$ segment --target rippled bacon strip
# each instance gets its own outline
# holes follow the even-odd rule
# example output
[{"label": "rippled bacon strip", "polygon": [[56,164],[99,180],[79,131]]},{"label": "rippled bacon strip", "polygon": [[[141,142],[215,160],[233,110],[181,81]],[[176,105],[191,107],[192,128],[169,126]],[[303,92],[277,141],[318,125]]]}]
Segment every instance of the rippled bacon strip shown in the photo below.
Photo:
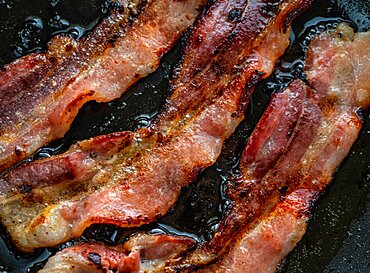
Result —
[{"label": "rippled bacon strip", "polygon": [[[127,227],[134,227],[153,221],[167,212],[175,202],[180,192],[181,187],[193,181],[199,171],[214,163],[221,152],[223,141],[231,135],[241,120],[254,84],[258,79],[268,76],[272,71],[274,62],[283,53],[289,42],[288,25],[296,13],[306,7],[306,1],[282,1],[274,6],[261,1],[245,1],[243,12],[238,13],[240,18],[231,17],[220,8],[221,14],[233,21],[234,27],[227,30],[229,34],[220,39],[219,50],[215,52],[213,43],[205,39],[199,42],[213,53],[202,71],[190,79],[182,76],[174,82],[175,89],[158,118],[150,128],[141,130],[135,133],[127,132],[98,137],[77,144],[64,154],[23,165],[7,173],[0,178],[1,194],[0,216],[10,235],[19,248],[25,251],[30,251],[38,247],[51,246],[81,235],[85,228],[94,223],[107,223]],[[194,36],[203,28],[219,20],[219,12],[213,11],[221,6],[232,7],[236,1],[217,1],[203,16],[208,24],[198,23],[189,39],[191,49]],[[198,56],[190,50],[185,50],[184,63],[196,63]]]},{"label": "rippled bacon strip", "polygon": [[228,251],[221,261],[212,265],[207,268],[195,271],[197,272],[212,273],[265,273],[274,272],[283,258],[290,252],[305,233],[308,219],[308,214],[312,199],[316,197],[310,191],[302,190],[298,190],[284,197],[283,201],[279,202],[273,211],[256,221],[254,227],[247,232],[241,233],[236,241]]},{"label": "rippled bacon strip", "polygon": [[[182,1],[162,0],[121,0],[121,6],[117,7],[109,17],[89,36],[76,45],[72,40],[65,37],[56,37],[49,46],[49,50],[44,54],[32,54],[14,62],[6,67],[5,71],[0,72],[0,172],[15,163],[34,153],[37,149],[55,139],[63,136],[69,128],[80,107],[88,101],[93,100],[100,102],[107,102],[119,97],[136,81],[152,72],[158,67],[161,56],[171,48],[184,30],[191,25],[199,13],[200,6],[205,0],[186,0]],[[136,15],[142,8],[143,10],[136,19]]]},{"label": "rippled bacon strip", "polygon": [[274,272],[279,263],[291,250],[304,234],[306,226],[308,208],[330,182],[337,167],[348,154],[362,126],[362,122],[356,112],[360,109],[366,109],[370,103],[370,84],[367,78],[370,73],[370,55],[368,49],[370,45],[370,32],[354,34],[352,29],[346,25],[339,25],[335,31],[326,32],[312,41],[307,57],[306,72],[310,86],[297,79],[283,92],[274,95],[268,108],[258,124],[243,153],[240,165],[241,177],[229,184],[228,192],[233,201],[232,208],[228,211],[212,241],[190,257],[188,262],[199,264],[214,256],[216,251],[221,251],[224,256],[219,262],[200,272],[247,272],[259,273]]},{"label": "rippled bacon strip", "polygon": [[152,272],[154,268],[159,267],[167,262],[175,259],[190,247],[194,245],[195,241],[186,237],[179,237],[163,235],[146,235],[143,234],[133,237],[126,243],[122,246],[114,247],[109,247],[98,244],[86,243],[74,246],[66,249],[60,252],[55,256],[51,258],[45,266],[39,273],[53,273],[60,272],[81,273],[85,272],[89,273],[108,272],[126,273],[143,272]]}]

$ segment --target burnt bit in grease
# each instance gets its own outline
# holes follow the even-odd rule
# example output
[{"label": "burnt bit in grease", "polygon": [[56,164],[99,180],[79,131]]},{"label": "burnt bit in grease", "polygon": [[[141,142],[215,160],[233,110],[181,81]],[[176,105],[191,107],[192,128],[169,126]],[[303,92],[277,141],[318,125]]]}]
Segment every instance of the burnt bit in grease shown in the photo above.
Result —
[{"label": "burnt bit in grease", "polygon": [[19,186],[19,192],[22,194],[27,194],[31,193],[33,188],[32,186],[27,184],[22,184],[24,185]]},{"label": "burnt bit in grease", "polygon": [[228,20],[234,22],[240,19],[242,15],[242,10],[238,9],[234,9],[230,11],[228,15]]},{"label": "burnt bit in grease", "polygon": [[93,252],[89,252],[91,253],[88,253],[87,258],[91,261],[96,265],[100,266],[101,264],[101,256],[97,253]]},{"label": "burnt bit in grease", "polygon": [[360,120],[364,123],[366,120],[366,110],[362,108],[360,108],[356,110],[356,113]]}]

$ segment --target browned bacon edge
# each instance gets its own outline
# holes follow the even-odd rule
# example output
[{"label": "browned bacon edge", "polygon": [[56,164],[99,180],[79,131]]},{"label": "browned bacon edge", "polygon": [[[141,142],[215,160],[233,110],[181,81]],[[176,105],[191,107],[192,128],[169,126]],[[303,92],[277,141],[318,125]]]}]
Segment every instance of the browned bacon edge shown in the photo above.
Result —
[{"label": "browned bacon edge", "polygon": [[[80,235],[86,227],[94,223],[108,223],[126,227],[134,227],[153,221],[168,211],[176,200],[181,188],[194,180],[199,171],[214,163],[221,152],[223,141],[230,136],[242,119],[250,94],[256,81],[269,75],[277,58],[283,53],[289,42],[289,30],[285,28],[287,19],[307,5],[307,1],[302,0],[290,1],[279,1],[272,5],[269,1],[245,1],[244,10],[236,21],[233,16],[234,27],[221,41],[218,52],[214,52],[212,43],[203,40],[203,46],[209,47],[214,54],[202,71],[189,80],[179,78],[177,87],[154,124],[148,129],[144,129],[135,133],[120,133],[116,136],[110,135],[99,137],[109,142],[113,137],[115,145],[106,145],[104,154],[96,151],[96,138],[76,144],[65,154],[20,166],[1,176],[2,191],[0,213],[2,221],[17,246],[24,251],[31,251],[37,247],[52,246]],[[218,21],[217,17],[211,8],[205,15],[211,21]],[[236,1],[230,0],[228,5],[233,6]],[[222,5],[225,1],[218,1],[214,5]]]},{"label": "browned bacon edge", "polygon": [[158,67],[161,56],[170,49],[184,30],[192,24],[205,0],[186,0],[182,1],[156,0],[143,1],[139,0],[126,0],[120,2],[109,17],[104,20],[89,36],[77,43],[71,39],[64,36],[57,37],[52,40],[46,53],[34,54],[22,58],[7,66],[4,71],[0,72],[0,172],[33,153],[42,146],[57,138],[62,137],[69,128],[80,107],[88,101],[93,100],[101,102],[106,102],[117,98],[139,79],[154,71]]}]

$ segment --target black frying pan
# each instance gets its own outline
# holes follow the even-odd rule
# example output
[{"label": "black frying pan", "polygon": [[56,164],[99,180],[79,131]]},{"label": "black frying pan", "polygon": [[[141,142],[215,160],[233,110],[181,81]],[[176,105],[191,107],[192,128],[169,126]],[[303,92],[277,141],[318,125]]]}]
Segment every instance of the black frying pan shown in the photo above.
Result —
[{"label": "black frying pan", "polygon": [[[252,130],[267,105],[270,94],[282,88],[295,77],[299,76],[303,57],[303,46],[305,39],[323,29],[341,21],[348,21],[360,31],[370,30],[370,0],[339,0],[323,1],[317,0],[307,12],[295,20],[293,26],[292,45],[279,64],[273,76],[259,84],[252,98],[246,119],[239,127],[237,131],[226,143],[222,154],[217,163],[203,172],[195,183],[184,189],[178,202],[171,212],[159,221],[140,229],[156,233],[164,233],[187,234],[201,241],[209,239],[216,228],[224,207],[228,201],[223,195],[223,184],[228,174],[236,169],[239,157]],[[370,151],[367,147],[370,143],[370,125],[369,116],[361,111],[365,123],[364,127],[348,158],[343,163],[336,174],[333,183],[316,204],[307,233],[299,244],[281,265],[280,272],[300,272],[304,273],[331,272],[370,272],[369,238],[370,224],[370,192],[369,188],[370,176]],[[67,33],[76,38],[80,37],[90,30],[109,10],[109,1],[97,0],[41,0],[37,1],[15,0],[0,0],[0,65],[4,65],[16,58],[31,52],[44,50],[47,42],[56,33]],[[65,151],[74,142],[97,135],[122,130],[133,130],[147,125],[149,121],[160,109],[166,99],[169,76],[180,57],[182,41],[172,51],[165,56],[160,67],[157,71],[134,86],[122,98],[106,104],[89,103],[82,108],[66,137],[40,149],[34,159]],[[0,272],[34,272],[41,268],[47,258],[56,251],[75,242],[87,240],[97,240],[112,244],[123,243],[131,233],[138,231],[118,228],[111,226],[95,225],[88,229],[81,238],[54,248],[42,249],[31,255],[18,252],[11,243],[4,229],[0,228]]]}]

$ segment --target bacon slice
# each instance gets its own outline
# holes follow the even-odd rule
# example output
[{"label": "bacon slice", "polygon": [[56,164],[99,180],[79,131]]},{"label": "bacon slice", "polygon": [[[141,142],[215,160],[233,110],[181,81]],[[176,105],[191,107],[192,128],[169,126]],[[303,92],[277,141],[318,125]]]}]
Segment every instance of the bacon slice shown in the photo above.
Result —
[{"label": "bacon slice", "polygon": [[169,261],[174,260],[185,250],[194,245],[195,241],[187,237],[181,237],[162,235],[147,235],[141,234],[132,238],[127,243],[122,246],[116,247],[109,247],[98,244],[86,243],[71,247],[59,252],[58,254],[51,258],[42,270],[38,271],[40,273],[73,272],[78,273],[109,272],[126,273],[133,272],[152,272],[152,269],[162,265]]},{"label": "bacon slice", "polygon": [[302,190],[298,190],[284,197],[284,201],[279,203],[274,210],[267,215],[257,221],[256,226],[238,238],[235,244],[229,250],[228,254],[219,262],[205,269],[199,270],[196,272],[213,273],[219,272],[228,273],[263,273],[274,272],[282,259],[293,249],[296,244],[302,237],[305,232],[308,219],[308,212],[311,200],[314,196],[308,191]]},{"label": "bacon slice", "polygon": [[[76,44],[72,40],[65,37],[57,37],[51,43],[47,53],[30,55],[18,60],[6,67],[5,71],[0,73],[0,172],[15,163],[34,153],[37,149],[55,139],[62,137],[69,128],[80,107],[88,101],[93,100],[100,102],[107,102],[119,97],[136,81],[152,72],[158,67],[161,56],[171,48],[184,30],[190,26],[199,13],[199,9],[204,0],[186,0],[182,1],[160,0],[143,1],[139,0],[128,0],[123,2],[90,36]],[[140,10],[144,9],[137,18],[132,20]]]},{"label": "bacon slice", "polygon": [[[244,10],[239,20],[233,20],[234,28],[220,40],[219,51],[214,53],[214,45],[206,40],[200,42],[213,52],[204,69],[191,79],[181,78],[175,81],[176,88],[156,121],[149,129],[144,129],[135,133],[127,132],[98,137],[75,145],[65,154],[23,165],[8,172],[0,178],[1,192],[0,216],[10,235],[19,248],[29,252],[35,248],[54,245],[80,235],[86,227],[94,223],[108,223],[126,227],[134,227],[153,221],[168,211],[175,202],[182,186],[186,185],[194,179],[199,171],[214,163],[221,152],[223,141],[230,136],[243,118],[243,114],[255,82],[271,73],[274,62],[283,53],[289,42],[289,30],[287,25],[294,16],[306,6],[307,1],[282,1],[271,7],[262,1],[244,2]],[[213,10],[226,1],[219,1],[204,14],[205,22],[217,22],[220,16]],[[187,59],[198,58],[190,49],[184,57],[185,63],[193,63],[198,62]],[[189,38],[191,42],[205,24],[199,23]],[[230,0],[229,5],[234,5],[234,1]]]},{"label": "bacon slice", "polygon": [[285,91],[274,95],[267,109],[250,138],[241,158],[240,169],[242,176],[228,184],[228,193],[233,201],[233,205],[226,214],[212,240],[190,255],[186,261],[186,265],[205,264],[219,255],[224,255],[219,262],[200,272],[274,272],[278,264],[303,236],[306,224],[308,207],[329,184],[336,169],[347,155],[361,128],[362,122],[355,112],[361,108],[367,108],[370,103],[370,84],[366,78],[370,73],[370,55],[368,51],[370,44],[370,32],[354,34],[352,29],[346,25],[339,25],[335,31],[328,31],[312,41],[307,57],[306,72],[310,86],[299,80],[295,80]]}]

